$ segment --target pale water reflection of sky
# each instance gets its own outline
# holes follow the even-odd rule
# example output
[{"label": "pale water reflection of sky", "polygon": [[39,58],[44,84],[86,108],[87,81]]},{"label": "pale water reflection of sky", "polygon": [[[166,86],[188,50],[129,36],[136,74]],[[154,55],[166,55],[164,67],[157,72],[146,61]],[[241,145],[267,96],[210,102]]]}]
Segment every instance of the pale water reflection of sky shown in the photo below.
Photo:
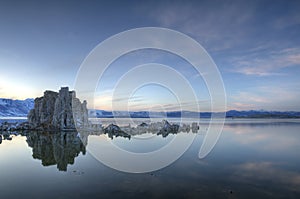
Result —
[{"label": "pale water reflection of sky", "polygon": [[[212,196],[216,197],[259,198],[299,198],[300,174],[299,167],[300,163],[299,154],[300,149],[299,138],[299,122],[286,120],[274,122],[270,120],[256,120],[251,123],[243,120],[226,123],[223,132],[218,142],[210,154],[203,159],[198,159],[198,153],[205,134],[201,133],[197,135],[193,144],[179,159],[167,167],[154,172],[143,174],[130,174],[116,171],[99,162],[88,152],[84,155],[80,153],[74,160],[74,164],[68,164],[67,171],[59,171],[57,165],[43,166],[39,158],[33,159],[32,155],[33,149],[29,147],[26,141],[30,137],[14,136],[11,141],[5,140],[0,145],[0,192],[4,198],[31,198],[42,194],[46,198],[62,197],[69,198],[108,196],[119,198],[131,198],[133,193],[135,197],[150,197],[154,194],[158,197],[166,196],[171,197],[207,197]],[[149,142],[145,141],[145,145],[138,143],[143,140],[120,138],[114,138],[113,143],[126,150],[137,152],[145,152],[155,149],[168,142],[176,135],[164,139],[160,136],[150,137]],[[78,144],[71,139],[69,144],[66,139],[63,145],[47,142],[47,134],[42,134],[36,143],[48,143],[55,150],[48,150],[46,145],[43,151],[38,144],[33,147],[44,158],[51,157],[51,153],[57,153],[62,159],[55,156],[57,161],[64,161],[69,159],[68,155],[73,155],[67,153],[63,155],[59,153],[62,147],[71,147]],[[90,136],[89,141],[100,141],[107,138],[103,136]],[[179,136],[189,136],[185,132]],[[19,191],[11,191],[12,186]],[[228,192],[233,190],[233,196]],[[61,148],[56,151],[55,147]]]}]

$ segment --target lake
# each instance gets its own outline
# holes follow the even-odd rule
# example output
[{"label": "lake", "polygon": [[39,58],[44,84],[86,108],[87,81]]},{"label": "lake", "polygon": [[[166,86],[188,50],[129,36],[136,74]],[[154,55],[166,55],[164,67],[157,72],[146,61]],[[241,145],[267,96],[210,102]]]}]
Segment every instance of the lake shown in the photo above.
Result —
[{"label": "lake", "polygon": [[[300,120],[294,119],[237,119],[226,121],[221,136],[212,151],[203,159],[198,158],[199,150],[205,136],[208,123],[207,119],[200,123],[200,129],[196,134],[192,132],[173,134],[165,136],[148,133],[133,136],[129,139],[124,137],[118,137],[111,140],[107,135],[89,135],[84,138],[76,132],[59,132],[55,133],[41,132],[26,132],[14,135],[5,135],[7,139],[3,139],[0,145],[0,199],[55,198],[143,198],[290,198],[300,198]],[[192,144],[179,159],[168,166],[152,172],[135,174],[118,171],[107,166],[96,159],[91,153],[89,147],[100,140],[111,142],[116,146],[132,153],[146,153],[160,149],[177,138],[183,140],[189,136],[195,136]],[[104,125],[111,123],[113,119],[101,119]],[[121,119],[124,125],[129,123],[128,119]],[[120,159],[120,164],[125,160]],[[145,119],[139,119],[139,123]],[[220,125],[216,123],[212,125]]]}]

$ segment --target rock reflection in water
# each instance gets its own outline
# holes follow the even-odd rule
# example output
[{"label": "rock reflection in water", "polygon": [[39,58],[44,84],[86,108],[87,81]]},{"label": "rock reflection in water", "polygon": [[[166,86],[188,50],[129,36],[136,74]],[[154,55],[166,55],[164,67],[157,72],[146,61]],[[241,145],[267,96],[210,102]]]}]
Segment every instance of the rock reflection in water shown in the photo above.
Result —
[{"label": "rock reflection in water", "polygon": [[53,134],[54,133],[29,132],[26,137],[28,145],[32,148],[33,158],[41,160],[43,166],[57,165],[58,171],[67,171],[68,164],[74,164],[75,158],[82,152],[85,156],[86,150],[84,145],[79,137],[77,132],[61,132]]},{"label": "rock reflection in water", "polygon": [[101,124],[93,125],[86,129],[79,132],[72,132],[68,131],[56,132],[30,131],[0,131],[0,144],[4,141],[8,141],[12,140],[14,136],[26,136],[28,145],[32,148],[32,157],[35,159],[41,160],[43,166],[57,165],[58,171],[67,171],[68,164],[74,164],[76,157],[81,153],[85,155],[88,142],[88,137],[91,135],[99,135],[106,134],[111,140],[115,137],[122,137],[129,140],[134,136],[148,133],[160,135],[165,138],[170,134],[176,134],[182,132],[189,132],[196,133],[199,131],[199,127],[197,123],[193,123],[191,126],[187,124],[170,124],[168,121],[164,120],[161,122],[150,123],[148,124],[143,122],[135,127],[127,126],[122,126],[120,127],[114,124],[110,124],[104,128]]}]

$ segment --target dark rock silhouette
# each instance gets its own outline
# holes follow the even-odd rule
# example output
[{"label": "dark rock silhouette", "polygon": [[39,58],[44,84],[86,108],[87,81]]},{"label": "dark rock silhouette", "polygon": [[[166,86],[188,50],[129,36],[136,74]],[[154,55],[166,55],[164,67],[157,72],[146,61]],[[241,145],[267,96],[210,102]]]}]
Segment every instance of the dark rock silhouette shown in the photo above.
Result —
[{"label": "dark rock silhouette", "polygon": [[104,130],[104,134],[107,134],[109,138],[113,139],[114,136],[117,137],[121,136],[122,137],[130,139],[131,137],[130,135],[126,133],[122,130],[121,129],[119,126],[112,124],[108,125]]},{"label": "dark rock silhouette", "polygon": [[62,87],[58,93],[53,91],[45,91],[43,97],[36,98],[34,102],[34,109],[32,109],[28,115],[28,122],[30,125],[31,129],[48,130],[54,129],[57,130],[67,130],[79,128],[83,127],[88,125],[88,111],[86,107],[86,100],[82,104],[76,96],[75,91],[69,91],[69,87]]},{"label": "dark rock silhouette", "polygon": [[108,135],[109,138],[113,139],[114,135],[116,137],[120,136],[122,137],[129,138],[129,140],[132,136],[139,135],[147,133],[150,133],[158,135],[162,135],[162,137],[166,137],[170,134],[176,134],[181,132],[185,132],[187,133],[191,131],[193,132],[191,133],[198,133],[199,129],[199,125],[195,122],[191,124],[193,125],[185,124],[171,124],[166,120],[161,121],[163,122],[158,122],[150,123],[148,124],[144,122],[140,124],[135,127],[131,127],[130,125],[126,126],[122,126],[120,127],[117,125],[113,124],[109,124],[107,127],[103,128],[97,128],[99,129],[103,129],[96,131],[101,134],[103,133]]},{"label": "dark rock silhouette", "polygon": [[157,134],[158,135],[162,135],[163,137],[167,137],[170,133],[175,134],[177,134],[179,129],[179,125],[177,124],[170,124],[167,120],[163,120],[163,126]]},{"label": "dark rock silhouette", "polygon": [[57,165],[58,170],[63,171],[67,171],[68,164],[74,164],[76,158],[81,152],[84,154],[86,153],[86,149],[84,145],[79,137],[77,132],[60,132],[55,134],[51,133],[30,132],[26,135],[28,144],[32,149],[32,156],[34,159],[38,159],[42,161],[42,165],[44,166]]}]

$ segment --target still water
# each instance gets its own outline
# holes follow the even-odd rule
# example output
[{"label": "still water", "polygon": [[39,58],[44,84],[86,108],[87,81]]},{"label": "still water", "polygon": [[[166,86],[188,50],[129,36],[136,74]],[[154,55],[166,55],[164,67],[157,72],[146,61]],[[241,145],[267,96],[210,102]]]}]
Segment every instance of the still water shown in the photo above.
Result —
[{"label": "still water", "polygon": [[[89,144],[96,140],[103,139],[109,140],[122,149],[137,153],[149,152],[161,148],[177,136],[191,136],[193,132],[173,134],[164,137],[153,134],[138,135],[128,138],[119,137],[112,140],[105,135],[90,135],[85,140],[81,140],[77,132],[59,132],[55,133],[41,132],[27,132],[20,135],[11,135],[11,140],[3,139],[0,148],[0,199],[55,198],[150,198],[296,198],[300,198],[300,120],[255,120],[227,120],[220,138],[210,154],[203,159],[198,159],[198,153],[204,137],[207,121],[200,124],[200,128],[191,147],[176,161],[167,167],[153,172],[140,174],[133,174],[121,172],[106,166],[93,157],[88,149]],[[110,124],[111,120],[107,119],[102,121],[103,125]],[[128,122],[124,119],[124,125]]]}]

